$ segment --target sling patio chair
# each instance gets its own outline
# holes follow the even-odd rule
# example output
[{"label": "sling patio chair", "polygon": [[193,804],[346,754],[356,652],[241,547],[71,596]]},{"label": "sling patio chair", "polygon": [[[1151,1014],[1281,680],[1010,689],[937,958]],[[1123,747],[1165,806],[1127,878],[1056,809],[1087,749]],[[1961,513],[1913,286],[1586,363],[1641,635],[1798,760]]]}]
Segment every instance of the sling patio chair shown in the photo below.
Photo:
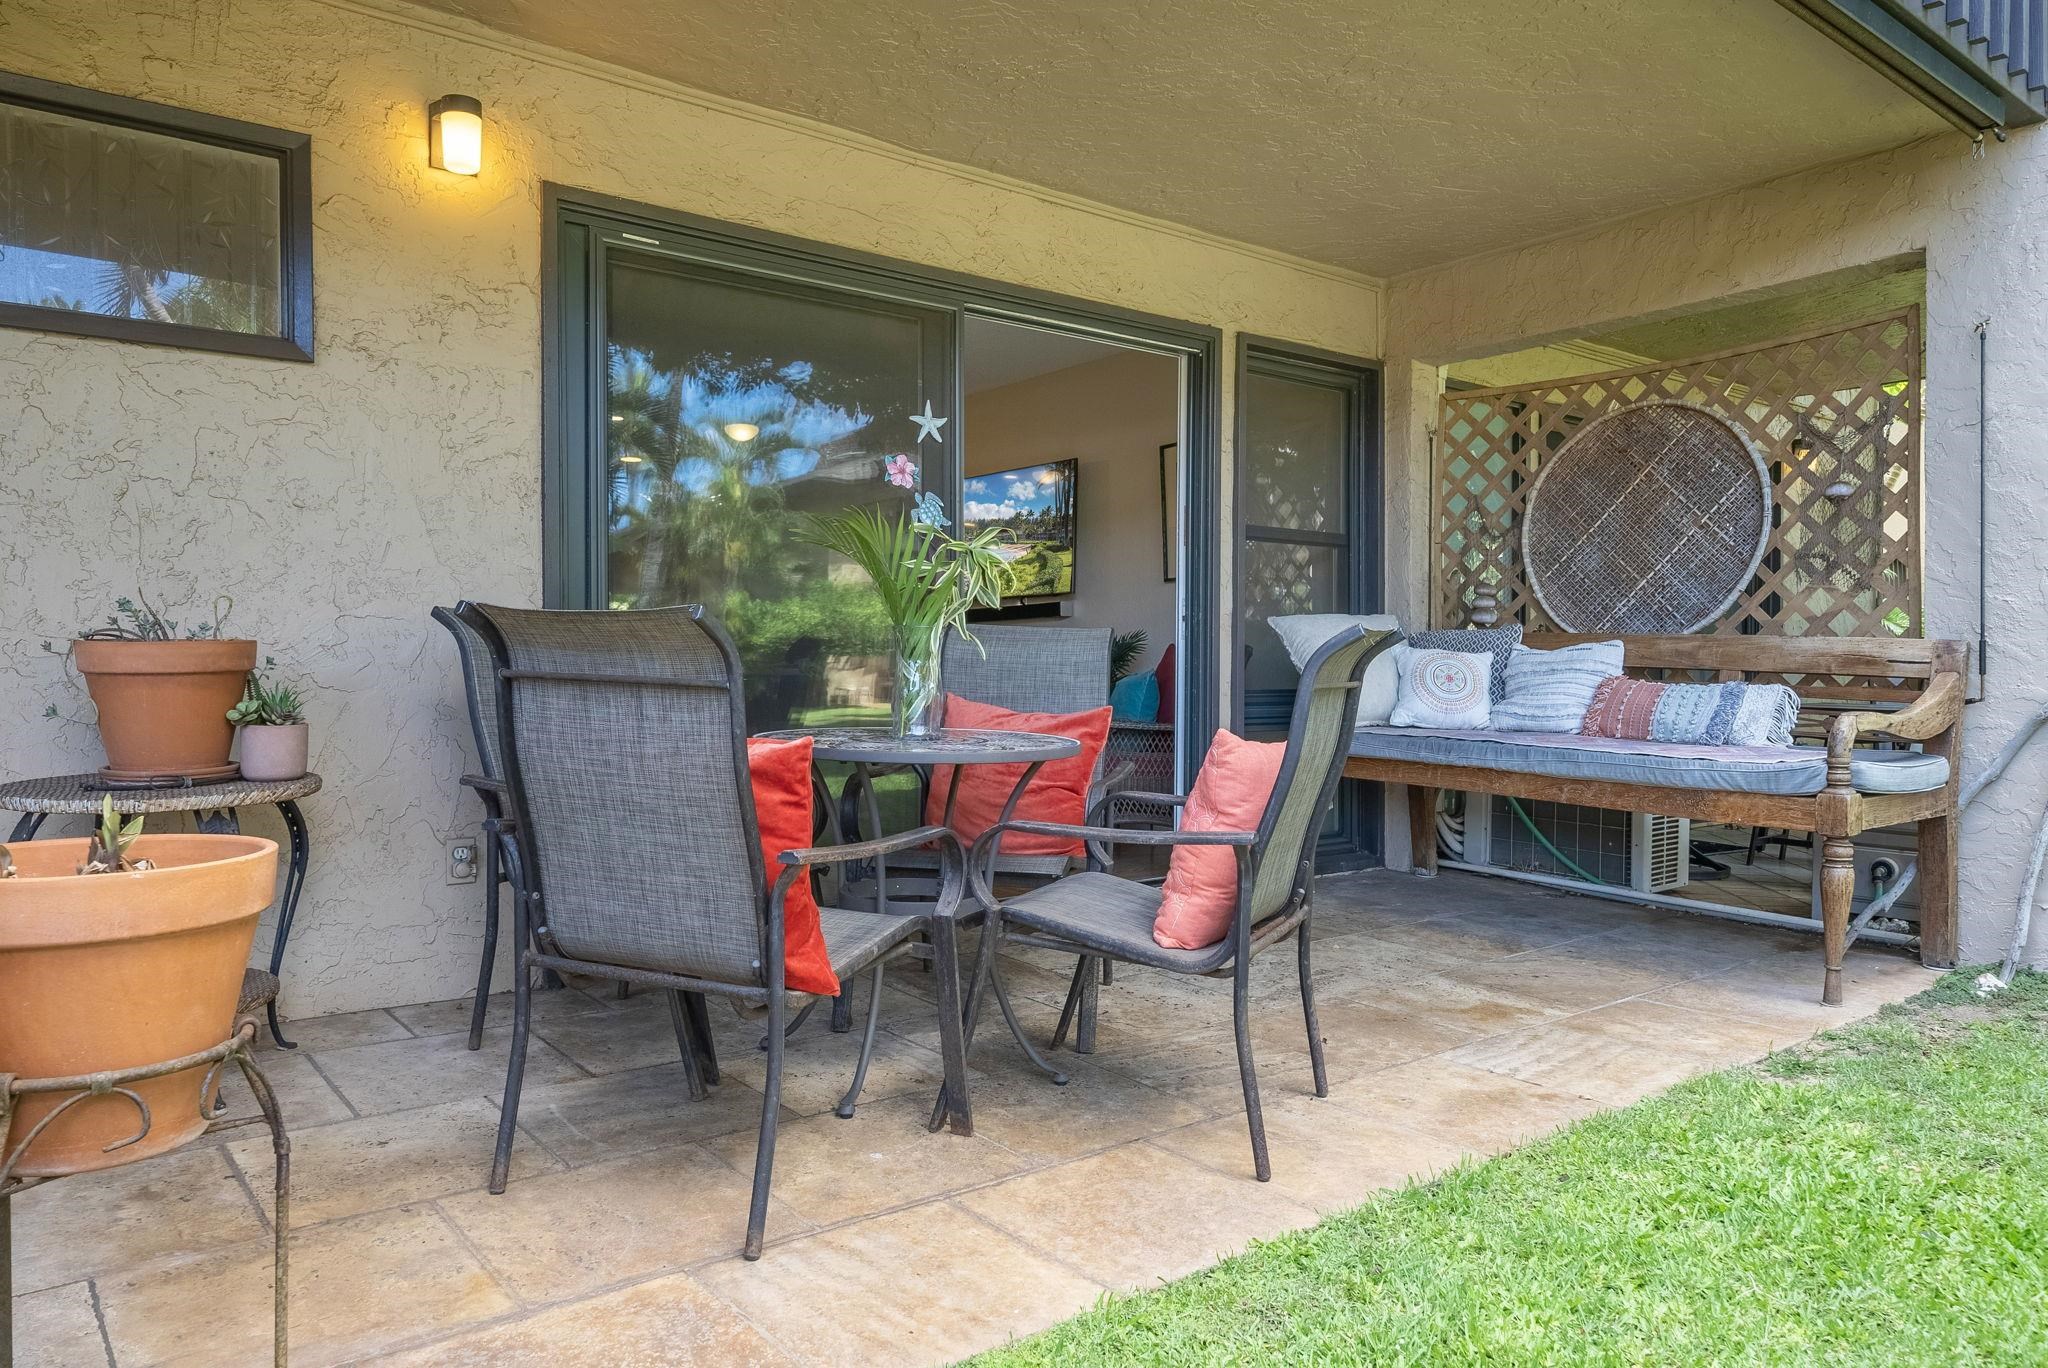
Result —
[{"label": "sling patio chair", "polygon": [[489,645],[497,694],[504,781],[496,790],[516,823],[514,1027],[490,1190],[505,1190],[531,1019],[530,967],[640,984],[666,992],[691,1100],[705,1097],[708,1029],[686,1003],[687,994],[718,995],[766,1019],[767,1073],[744,1255],[761,1254],[775,1146],[790,996],[785,990],[785,899],[814,867],[936,844],[941,856],[937,899],[908,911],[819,909],[826,954],[841,981],[866,971],[871,983],[870,1014],[844,1116],[862,1088],[876,1038],[884,966],[927,935],[935,950],[942,1064],[956,1132],[971,1133],[954,919],[965,885],[964,854],[951,832],[928,826],[880,841],[783,852],[772,885],[764,863],[749,770],[740,666],[733,644],[716,622],[697,606],[637,611],[554,611],[462,604],[455,613]]},{"label": "sling patio chair", "polygon": [[[1119,803],[1111,805],[1108,825],[1086,827],[1015,820],[992,828],[978,840],[968,864],[975,895],[988,911],[969,1002],[969,1040],[988,976],[1003,940],[1015,930],[1083,958],[1066,1009],[1073,1013],[1093,959],[1127,962],[1176,974],[1232,978],[1235,1042],[1257,1177],[1268,1182],[1270,1171],[1248,1021],[1250,964],[1253,956],[1291,936],[1297,941],[1299,984],[1317,1097],[1327,1096],[1327,1080],[1311,979],[1310,936],[1315,848],[1336,791],[1357,712],[1361,680],[1370,659],[1399,640],[1399,634],[1353,626],[1323,645],[1304,668],[1275,787],[1255,831],[1138,830],[1113,825]],[[1237,859],[1237,888],[1230,929],[1217,944],[1194,950],[1163,948],[1153,940],[1153,924],[1162,902],[1161,888],[1105,872],[1115,845],[1231,847]],[[1089,869],[1004,899],[995,895],[987,857],[1005,830],[1074,837],[1087,842]],[[1119,794],[1140,805],[1185,808],[1185,795]],[[934,1111],[934,1130],[942,1118],[943,1108]]]},{"label": "sling patio chair", "polygon": [[457,610],[436,606],[430,615],[447,629],[455,642],[464,682],[467,709],[478,754],[480,773],[464,775],[461,783],[476,793],[482,805],[480,882],[483,890],[484,932],[467,1044],[473,1052],[481,1047],[493,972],[497,958],[501,921],[501,885],[509,885],[515,899],[519,896],[517,882],[518,856],[511,837],[516,824],[504,804],[504,776],[499,739],[498,698],[489,646],[480,633],[457,615]]},{"label": "sling patio chair", "polygon": [[[942,645],[940,679],[943,693],[1017,712],[1070,714],[1108,706],[1112,635],[1109,629],[1063,628],[993,625],[975,628],[973,642],[950,633]],[[1073,871],[1075,856],[1002,854],[996,867],[999,874],[1047,880]],[[840,818],[843,831],[856,832],[873,825],[876,814],[864,786],[851,777],[841,793]],[[1117,775],[1105,775],[1106,745],[1090,782],[1087,810],[1093,813]],[[890,862],[891,871],[911,878],[934,867],[931,856],[915,854]],[[917,813],[925,813],[930,775],[917,772]],[[945,726],[942,694],[938,723]]]},{"label": "sling patio chair", "polygon": [[[942,645],[939,725],[944,725],[944,694],[1018,712],[1068,714],[1108,707],[1113,633],[1107,628],[1063,628],[995,624],[975,627],[973,641],[950,632]],[[1083,862],[1078,856],[1000,853],[993,872],[1009,881],[1045,882],[1073,872]],[[927,894],[935,863],[930,852],[914,852],[888,861],[894,892],[916,897]],[[1106,744],[1092,773],[1084,809],[1092,820],[1115,787],[1135,768],[1128,761],[1111,763]],[[842,789],[840,819],[843,831],[860,832],[864,808],[867,827],[878,829],[880,812],[871,795],[855,776]],[[917,814],[926,814],[931,775],[917,771]],[[1018,1034],[1034,1064],[1061,1081],[1065,1078]],[[833,1029],[847,1029],[847,998],[834,1007]],[[1094,960],[1100,982],[1108,985],[1113,973],[1107,960]],[[1016,1032],[1013,1010],[1005,994],[998,1002]],[[1092,1018],[1083,1017],[1083,1029],[1091,1032],[1082,1053],[1092,1053]],[[1032,938],[1019,936],[1017,943],[1047,949]],[[971,926],[977,915],[970,907],[961,920]]]}]

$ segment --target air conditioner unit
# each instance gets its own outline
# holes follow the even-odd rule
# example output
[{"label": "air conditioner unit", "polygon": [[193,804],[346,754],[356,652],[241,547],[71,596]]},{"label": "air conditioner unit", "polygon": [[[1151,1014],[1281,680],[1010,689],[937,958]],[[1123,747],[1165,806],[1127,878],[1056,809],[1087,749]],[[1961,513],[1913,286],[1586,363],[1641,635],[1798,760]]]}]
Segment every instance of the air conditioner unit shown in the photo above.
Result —
[{"label": "air conditioner unit", "polygon": [[1684,888],[1689,881],[1689,819],[1544,801],[1513,800],[1497,795],[1466,793],[1463,859],[1466,863],[1577,879],[1588,877],[1605,885],[1653,894]]}]

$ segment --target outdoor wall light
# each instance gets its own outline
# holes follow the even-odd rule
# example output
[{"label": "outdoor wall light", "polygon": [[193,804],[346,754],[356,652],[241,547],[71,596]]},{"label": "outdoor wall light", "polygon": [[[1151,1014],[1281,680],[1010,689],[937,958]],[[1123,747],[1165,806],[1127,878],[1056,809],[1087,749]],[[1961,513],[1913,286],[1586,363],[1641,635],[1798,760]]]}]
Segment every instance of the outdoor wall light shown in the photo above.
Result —
[{"label": "outdoor wall light", "polygon": [[429,150],[430,166],[460,175],[475,176],[480,172],[483,125],[480,101],[473,97],[450,94],[433,101],[429,106],[430,143]]},{"label": "outdoor wall light", "polygon": [[745,422],[731,422],[723,425],[724,434],[734,442],[743,443],[751,441],[759,435],[759,426]]}]

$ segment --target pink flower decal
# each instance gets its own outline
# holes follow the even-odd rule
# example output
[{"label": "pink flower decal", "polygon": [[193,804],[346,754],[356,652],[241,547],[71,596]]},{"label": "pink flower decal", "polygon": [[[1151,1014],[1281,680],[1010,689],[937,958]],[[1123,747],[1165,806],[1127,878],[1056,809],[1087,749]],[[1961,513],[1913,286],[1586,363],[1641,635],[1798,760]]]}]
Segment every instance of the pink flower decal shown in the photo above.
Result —
[{"label": "pink flower decal", "polygon": [[910,489],[914,487],[917,476],[917,467],[907,455],[899,454],[889,458],[886,467],[888,482],[904,489]]}]

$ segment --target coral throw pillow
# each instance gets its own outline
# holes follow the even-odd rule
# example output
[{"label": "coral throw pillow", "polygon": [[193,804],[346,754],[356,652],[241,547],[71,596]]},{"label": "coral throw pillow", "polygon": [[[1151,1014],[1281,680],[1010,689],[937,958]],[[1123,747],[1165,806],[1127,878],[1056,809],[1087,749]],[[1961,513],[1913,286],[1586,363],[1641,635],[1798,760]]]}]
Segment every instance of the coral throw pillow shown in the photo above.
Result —
[{"label": "coral throw pillow", "polygon": [[[1244,740],[1225,730],[1218,730],[1199,771],[1183,815],[1182,831],[1255,831],[1274,790],[1286,749],[1285,742],[1260,743]],[[1175,846],[1152,936],[1164,948],[1199,950],[1220,942],[1230,930],[1238,893],[1237,850],[1228,846]]]},{"label": "coral throw pillow", "polygon": [[[1080,825],[1086,822],[1088,788],[1108,735],[1112,712],[1108,706],[1072,714],[1018,712],[948,694],[945,701],[945,727],[1030,732],[1070,737],[1081,743],[1077,756],[1044,764],[1020,798],[1012,819]],[[962,765],[951,828],[969,846],[1000,819],[1003,808],[1027,768],[1026,764]],[[1000,847],[1003,854],[1077,856],[1084,852],[1081,841],[1015,832],[1004,835]],[[944,825],[947,793],[955,767],[939,765],[933,769],[926,811],[927,824]]]},{"label": "coral throw pillow", "polygon": [[[785,850],[808,848],[814,840],[811,777],[813,740],[806,737],[789,741],[749,739],[748,748],[749,767],[766,875],[770,890],[784,869],[777,861]],[[785,983],[789,990],[834,997],[841,991],[822,936],[819,911],[807,872],[793,880],[785,899]]]}]

